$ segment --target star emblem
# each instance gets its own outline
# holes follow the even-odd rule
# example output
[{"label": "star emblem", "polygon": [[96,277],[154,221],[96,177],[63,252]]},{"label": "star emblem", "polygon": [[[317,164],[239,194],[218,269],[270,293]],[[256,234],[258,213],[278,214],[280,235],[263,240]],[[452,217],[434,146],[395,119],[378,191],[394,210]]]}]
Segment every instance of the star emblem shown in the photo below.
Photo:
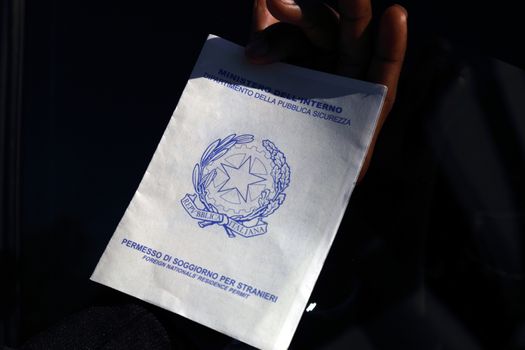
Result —
[{"label": "star emblem", "polygon": [[224,184],[219,188],[218,192],[225,192],[233,190],[237,191],[241,197],[244,202],[247,202],[249,187],[252,185],[257,184],[266,180],[264,177],[251,173],[252,161],[251,156],[249,156],[237,167],[221,163],[223,169],[228,178]]}]

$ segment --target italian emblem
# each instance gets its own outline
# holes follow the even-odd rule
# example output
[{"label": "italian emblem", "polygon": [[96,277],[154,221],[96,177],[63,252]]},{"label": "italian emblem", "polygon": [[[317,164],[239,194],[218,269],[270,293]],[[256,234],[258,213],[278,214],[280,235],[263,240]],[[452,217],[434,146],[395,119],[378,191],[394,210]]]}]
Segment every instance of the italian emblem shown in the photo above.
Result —
[{"label": "italian emblem", "polygon": [[199,162],[194,166],[192,180],[195,193],[187,195],[180,201],[187,213],[194,219],[198,220],[198,225],[202,228],[213,225],[218,225],[223,227],[229,237],[241,236],[247,238],[265,234],[268,230],[268,225],[263,219],[269,217],[283,204],[286,197],[285,190],[290,182],[290,169],[285,156],[271,140],[263,140],[258,145],[253,135],[247,134],[238,135],[232,134],[222,139],[217,139],[208,146],[202,155]]}]

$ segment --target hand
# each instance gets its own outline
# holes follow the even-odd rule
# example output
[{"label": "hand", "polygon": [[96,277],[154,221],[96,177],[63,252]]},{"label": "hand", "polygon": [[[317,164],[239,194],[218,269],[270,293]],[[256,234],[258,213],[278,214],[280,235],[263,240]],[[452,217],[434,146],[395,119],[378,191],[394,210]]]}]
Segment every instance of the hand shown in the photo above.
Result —
[{"label": "hand", "polygon": [[247,45],[246,54],[250,61],[257,64],[265,64],[283,60],[350,77],[387,85],[388,91],[378,124],[358,180],[359,182],[367,171],[378,134],[394,103],[399,77],[405,54],[407,38],[407,12],[401,5],[394,5],[387,8],[381,17],[374,36],[371,28],[372,12],[370,0],[339,0],[339,12],[319,1],[267,0],[254,0],[253,30],[252,41]]}]

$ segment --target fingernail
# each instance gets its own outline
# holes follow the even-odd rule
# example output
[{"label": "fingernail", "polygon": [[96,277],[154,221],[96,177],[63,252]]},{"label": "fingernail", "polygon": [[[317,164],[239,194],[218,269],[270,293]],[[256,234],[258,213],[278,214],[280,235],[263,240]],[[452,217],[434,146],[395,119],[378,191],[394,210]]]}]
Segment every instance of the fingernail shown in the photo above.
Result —
[{"label": "fingernail", "polygon": [[408,12],[405,7],[401,6],[403,5],[396,4],[395,6],[396,6],[403,12],[404,12],[405,17],[407,20],[408,16]]},{"label": "fingernail", "polygon": [[269,46],[267,42],[267,41],[262,38],[256,38],[256,39],[249,43],[246,48],[247,54],[251,56],[262,56],[266,55],[269,51]]}]

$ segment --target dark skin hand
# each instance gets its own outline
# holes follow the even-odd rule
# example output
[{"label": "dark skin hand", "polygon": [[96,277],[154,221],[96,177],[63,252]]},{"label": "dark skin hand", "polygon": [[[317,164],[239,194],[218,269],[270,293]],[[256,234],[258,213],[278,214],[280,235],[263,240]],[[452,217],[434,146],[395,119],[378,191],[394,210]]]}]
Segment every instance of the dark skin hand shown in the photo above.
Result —
[{"label": "dark skin hand", "polygon": [[407,12],[401,5],[394,5],[387,8],[382,15],[375,30],[371,29],[372,11],[370,0],[338,0],[339,13],[321,1],[265,0],[254,0],[253,25],[252,41],[247,45],[246,54],[250,61],[256,64],[266,64],[283,60],[341,75],[386,85],[388,89],[386,98],[374,136],[358,179],[359,182],[367,171],[379,132],[394,103],[399,78],[405,54],[407,41]]}]

